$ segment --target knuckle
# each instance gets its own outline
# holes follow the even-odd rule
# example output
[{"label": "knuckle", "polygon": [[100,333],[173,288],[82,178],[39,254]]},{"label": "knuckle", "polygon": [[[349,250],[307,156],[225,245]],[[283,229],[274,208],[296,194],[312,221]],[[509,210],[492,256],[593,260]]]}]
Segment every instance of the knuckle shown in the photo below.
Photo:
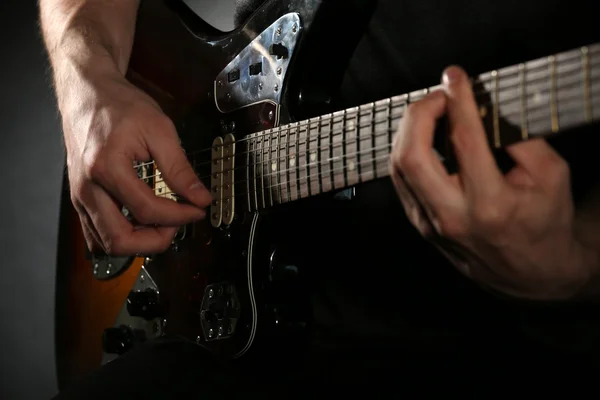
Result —
[{"label": "knuckle", "polygon": [[178,161],[176,161],[168,167],[167,172],[166,170],[165,177],[171,181],[176,183],[185,184],[184,180],[189,179],[192,174],[194,173],[190,173],[189,167],[185,163]]},{"label": "knuckle", "polygon": [[70,195],[71,201],[76,208],[85,196],[85,185],[81,183],[71,185],[70,191]]},{"label": "knuckle", "polygon": [[171,119],[163,114],[157,113],[155,112],[151,118],[150,121],[155,130],[160,134],[164,135],[165,134],[175,134],[176,132],[175,126]]},{"label": "knuckle", "polygon": [[469,152],[472,148],[475,141],[467,139],[471,136],[467,130],[468,128],[458,125],[453,128],[453,129],[450,135],[450,140],[453,146],[460,149],[464,152]]},{"label": "knuckle", "polygon": [[505,208],[497,202],[489,201],[487,202],[482,202],[476,205],[473,212],[475,221],[479,228],[486,232],[492,232],[496,233],[504,228],[508,218]]},{"label": "knuckle", "polygon": [[417,152],[403,150],[399,151],[395,159],[395,166],[398,170],[408,174],[413,174],[418,173],[422,165],[422,162]]},{"label": "knuckle", "polygon": [[99,180],[103,178],[106,174],[108,170],[107,165],[103,157],[102,157],[97,154],[84,154],[83,171],[86,178],[90,180]]},{"label": "knuckle", "polygon": [[134,215],[137,222],[143,225],[149,225],[153,223],[154,223],[154,213],[150,207],[146,207],[142,206],[143,207],[140,207],[134,211],[132,211],[133,216]]},{"label": "knuckle", "polygon": [[453,215],[449,214],[443,214],[435,221],[436,229],[439,235],[448,238],[458,241],[462,240],[466,237],[468,233],[467,224],[461,219]]},{"label": "knuckle", "polygon": [[104,239],[104,247],[108,255],[113,256],[121,256],[125,254],[124,238],[122,234],[118,233],[114,233]]}]

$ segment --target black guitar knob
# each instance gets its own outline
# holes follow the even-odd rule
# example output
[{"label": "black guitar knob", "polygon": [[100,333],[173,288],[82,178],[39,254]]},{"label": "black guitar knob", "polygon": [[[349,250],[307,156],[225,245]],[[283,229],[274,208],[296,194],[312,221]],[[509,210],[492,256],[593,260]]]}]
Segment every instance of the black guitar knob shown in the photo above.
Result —
[{"label": "black guitar knob", "polygon": [[102,338],[102,347],[104,351],[109,354],[116,354],[121,355],[123,354],[132,348],[136,339],[132,329],[124,325],[117,327],[113,327],[105,329]]},{"label": "black guitar knob", "polygon": [[136,317],[140,317],[146,320],[151,320],[161,316],[161,312],[158,294],[154,289],[149,288],[142,291],[131,291],[127,299],[127,309],[130,316]]}]

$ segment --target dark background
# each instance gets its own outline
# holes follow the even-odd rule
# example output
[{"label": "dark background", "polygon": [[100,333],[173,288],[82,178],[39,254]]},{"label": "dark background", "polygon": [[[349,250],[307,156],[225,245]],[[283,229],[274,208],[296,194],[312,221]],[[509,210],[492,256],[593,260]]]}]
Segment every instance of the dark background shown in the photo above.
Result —
[{"label": "dark background", "polygon": [[[64,155],[60,126],[44,50],[39,33],[36,1],[30,0],[0,1],[0,39],[0,163],[1,180],[3,189],[0,222],[0,315],[2,326],[0,333],[0,399],[46,399],[52,397],[57,391],[54,358],[54,307],[56,256],[60,194],[64,165]],[[226,31],[233,28],[233,0],[188,0],[189,4],[204,18],[216,27]]]}]

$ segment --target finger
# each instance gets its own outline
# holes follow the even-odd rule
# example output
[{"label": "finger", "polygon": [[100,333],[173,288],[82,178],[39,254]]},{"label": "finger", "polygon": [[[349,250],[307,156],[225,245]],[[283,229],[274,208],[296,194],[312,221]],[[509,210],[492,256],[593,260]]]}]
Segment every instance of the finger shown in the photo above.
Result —
[{"label": "finger", "polygon": [[89,212],[90,217],[97,230],[107,254],[114,256],[126,256],[138,254],[154,254],[164,252],[170,245],[177,231],[177,227],[148,227],[142,228],[133,226],[122,213],[121,210],[111,197],[101,188],[97,186],[92,186],[83,202],[88,210],[95,210]]},{"label": "finger", "polygon": [[394,145],[392,157],[393,173],[403,176],[407,183],[422,202],[423,206],[431,211],[436,215],[449,209],[454,210],[461,208],[464,203],[463,196],[460,189],[446,171],[440,160],[433,151],[433,141],[437,120],[444,114],[446,102],[444,92],[433,92],[418,102],[413,104],[407,111],[401,123]]},{"label": "finger", "polygon": [[211,204],[212,200],[212,196],[202,183],[191,166],[184,152],[179,143],[179,139],[176,131],[171,121],[166,118],[163,124],[155,129],[147,142],[150,152],[155,159],[157,165],[160,170],[165,181],[172,191],[198,207],[204,208]]},{"label": "finger", "polygon": [[568,166],[565,160],[542,138],[536,138],[506,147],[507,152],[513,159],[519,169],[527,174],[535,184],[546,188],[551,187],[555,187],[557,182],[562,182],[560,178],[567,178],[563,175],[568,175]]},{"label": "finger", "polygon": [[104,249],[99,239],[87,221],[82,220],[81,223],[82,233],[85,239],[89,252],[93,254],[100,252],[104,252]]},{"label": "finger", "polygon": [[109,157],[105,165],[99,165],[93,172],[95,182],[103,187],[116,199],[127,208],[139,223],[145,225],[180,226],[205,217],[205,211],[192,205],[178,203],[172,200],[163,197],[159,197],[155,194],[154,190],[139,178],[136,171],[127,155],[121,152],[113,152]]},{"label": "finger", "polygon": [[444,87],[448,97],[447,108],[451,139],[453,145],[465,191],[468,194],[488,196],[496,194],[503,183],[503,176],[497,165],[489,145],[485,131],[478,109],[470,82],[466,73],[460,67],[452,66],[445,70],[443,76]]},{"label": "finger", "polygon": [[100,238],[92,223],[90,218],[85,209],[78,201],[73,200],[73,205],[78,215],[83,236],[84,236],[88,249],[92,253],[98,252],[100,251],[104,251]]}]

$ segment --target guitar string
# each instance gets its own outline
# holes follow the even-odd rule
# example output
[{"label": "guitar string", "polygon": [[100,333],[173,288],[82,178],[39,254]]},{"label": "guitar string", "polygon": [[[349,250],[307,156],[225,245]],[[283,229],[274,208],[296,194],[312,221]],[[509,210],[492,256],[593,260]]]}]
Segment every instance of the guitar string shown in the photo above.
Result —
[{"label": "guitar string", "polygon": [[[581,74],[581,56],[573,55],[573,65],[564,63],[567,61],[562,60],[556,65],[561,67],[561,71],[556,74],[557,78],[562,78]],[[235,142],[236,144],[249,140],[255,140],[263,136],[273,135],[273,130],[281,131],[302,128],[316,122],[309,119],[300,122],[266,130],[257,132],[262,134],[252,137],[246,137]],[[521,71],[517,70],[509,73],[488,78],[481,80],[477,78],[471,79],[472,85],[489,83],[497,79],[499,84],[504,80],[520,76]],[[546,75],[538,77],[527,82],[526,85],[530,86],[541,81],[545,82],[549,74],[549,65],[541,65],[534,68],[524,70],[528,74],[534,74],[538,72],[546,72]],[[592,70],[597,67],[596,62],[600,65],[600,57],[597,59],[592,57],[597,53],[600,54],[600,46],[592,48],[588,53],[590,62],[589,69]],[[358,111],[356,116],[360,116],[363,111],[367,114],[371,114],[371,108],[373,104],[379,102],[374,102],[355,107]],[[195,151],[188,154],[189,157],[202,152],[207,152],[223,146],[227,146],[227,144],[223,144]],[[499,90],[499,94],[519,87],[520,84],[517,79],[513,85],[506,86]],[[343,115],[335,115],[331,114],[322,117],[320,121],[328,121]],[[137,164],[134,168],[140,168],[145,166],[155,164],[154,160]],[[411,101],[400,101],[396,104],[391,107],[400,107],[408,105]],[[490,95],[490,91],[484,90],[475,93],[475,96]],[[421,91],[431,90],[433,89],[437,90],[442,87],[439,85]],[[387,110],[388,104],[378,104],[377,106]],[[399,100],[392,97],[380,101],[391,100],[389,101]],[[394,97],[401,97],[408,96],[407,94]],[[488,72],[480,75],[490,74]],[[416,99],[415,102],[422,99]],[[348,111],[351,109],[339,111]],[[568,68],[566,67],[573,67],[573,69]]]},{"label": "guitar string", "polygon": [[[581,72],[581,51],[576,49],[559,55],[568,57],[558,62],[557,67],[560,67],[559,76],[561,75]],[[508,73],[499,73],[497,77],[491,75],[483,79],[479,78],[484,75],[491,74],[491,72],[484,73],[475,78],[470,79],[472,85],[490,83],[497,79],[499,84],[508,79],[518,77],[521,71],[517,69]],[[544,72],[547,74],[529,81],[526,85],[531,85],[546,80],[546,76],[550,74],[549,69],[550,64],[548,63],[531,68],[526,69],[527,74],[535,74],[538,72]],[[600,58],[596,59],[593,56],[600,53],[600,44],[595,44],[587,47],[590,64],[590,70],[597,66],[594,62],[599,62]],[[225,145],[217,145],[190,153],[192,155],[197,152],[205,152]],[[423,92],[427,90],[440,89],[442,85],[438,85],[425,89],[418,90],[415,92]],[[373,103],[368,103],[355,107],[361,111],[365,107],[370,107]],[[502,89],[513,89],[521,84],[518,82]],[[401,95],[392,97],[388,99],[400,100],[398,98],[409,96],[407,93]],[[305,121],[299,122],[297,126],[305,126],[310,123],[310,119]],[[483,95],[490,94],[489,91],[483,90],[474,94],[479,95]],[[529,63],[538,62],[545,59],[544,58],[520,64],[521,65],[525,65]],[[407,104],[411,102],[407,100],[405,101],[400,101],[399,106]],[[333,113],[328,116],[323,116],[322,119],[327,120],[333,117]],[[260,131],[256,133],[265,132],[263,136],[269,135],[264,131]],[[516,68],[519,64],[506,68]],[[243,142],[246,139],[240,139],[237,143]],[[271,129],[285,129],[283,127]],[[365,112],[371,113],[370,109]],[[495,71],[501,71],[503,68]],[[573,67],[573,69],[568,68],[566,67]]]},{"label": "guitar string", "polygon": [[[342,167],[334,168],[325,172],[320,172],[302,177],[298,177],[285,183],[285,185],[296,186],[300,180],[309,180],[309,179],[322,177],[336,171],[342,171],[349,168],[347,165]],[[390,154],[389,152],[384,155],[367,160],[360,161],[354,165],[370,164],[371,166],[375,163],[385,161],[389,158]],[[249,195],[260,194],[259,190],[254,190],[236,194],[232,196],[221,199],[223,201],[234,199],[240,197],[246,197]],[[265,191],[282,186],[284,184],[275,184],[273,185],[261,187],[261,192],[263,192],[263,198],[267,197]],[[359,175],[359,183],[361,182],[360,175],[364,175],[370,172],[376,171],[376,167],[370,170],[364,170],[361,166],[361,174]],[[170,192],[162,193],[156,196],[157,197],[166,198],[171,195],[177,196],[174,192]],[[385,151],[393,145],[388,144],[378,151]],[[330,179],[332,181],[331,188],[333,190],[339,190],[343,188],[334,188],[334,182]],[[388,174],[386,169],[385,174],[381,174],[381,177]],[[304,185],[308,185],[311,183],[307,182]],[[324,193],[327,191],[320,191],[320,193]],[[300,183],[301,187],[303,184]]]},{"label": "guitar string", "polygon": [[[286,173],[290,171],[294,171],[296,178],[292,179],[286,179],[286,183],[279,183],[255,189],[251,191],[241,193],[237,193],[230,197],[226,197],[222,199],[223,201],[239,197],[245,197],[249,195],[258,194],[259,190],[263,191],[284,186],[291,185],[297,186],[298,182],[305,180],[310,180],[315,177],[324,177],[332,172],[339,171],[340,168],[329,169],[323,172],[321,167],[325,164],[330,164],[344,158],[356,156],[362,153],[371,153],[386,150],[394,145],[390,144],[384,144],[376,147],[350,153],[344,155],[338,156],[336,160],[329,160],[324,163],[313,163],[313,168],[308,165],[297,166],[286,170],[280,170],[278,174]],[[301,176],[302,174],[298,172],[304,170],[305,173],[308,168],[320,170],[316,174]],[[254,181],[259,182],[274,174],[265,174],[251,179],[250,184]],[[538,123],[542,121],[547,123],[547,115],[537,119],[529,121],[530,125]],[[355,167],[364,163],[375,163],[378,157],[356,163]],[[165,197],[176,194],[172,190],[167,192],[158,194],[157,197]],[[395,131],[388,129],[387,132],[383,132],[377,137],[388,136],[390,131]],[[363,175],[374,170],[362,171],[362,167],[359,175]],[[237,181],[236,184],[243,183],[249,185],[248,180]],[[348,166],[344,166],[340,170],[348,169]],[[389,153],[383,157],[389,158]],[[310,182],[304,184],[310,185]],[[218,187],[222,189],[223,185]]]},{"label": "guitar string", "polygon": [[[289,136],[298,134],[289,132],[284,135],[287,136],[285,141],[279,141],[279,146],[271,144],[267,147],[248,151],[242,154],[252,153],[254,157],[253,163],[221,171],[220,174],[238,171],[255,166],[261,166],[267,164],[280,164],[283,159],[292,158],[299,159],[313,152],[321,152],[322,150],[339,147],[371,139],[372,135],[365,137],[361,137],[358,133],[362,128],[368,128],[375,124],[375,125],[392,122],[403,117],[403,111],[394,115],[360,125],[352,129],[344,128],[331,131],[332,139],[350,130],[358,132],[350,140],[317,146],[316,148],[309,148],[311,142],[319,141],[317,136],[305,137],[303,141],[295,142],[290,145]],[[531,115],[542,109],[547,110],[547,104],[538,104],[527,109],[527,114]],[[267,160],[257,161],[259,155],[264,156],[268,156],[279,150],[283,150],[284,155],[277,157],[271,157]],[[502,115],[506,118],[521,115],[523,111],[516,109]],[[580,99],[580,95],[574,95],[560,97],[559,101],[568,101],[574,98]],[[299,148],[303,147],[302,151],[296,152],[292,154],[288,153],[290,148]],[[590,93],[592,98],[596,95],[600,94],[600,86]],[[504,102],[507,104],[516,102],[522,98],[519,96]],[[162,173],[141,177],[144,179],[148,179],[160,176]],[[539,120],[544,122],[548,116],[541,116]],[[199,179],[209,178],[211,175],[199,176]],[[543,96],[549,91],[537,92]],[[489,103],[479,105],[487,107],[493,104]],[[566,110],[568,106],[562,106],[561,111]],[[539,121],[532,121],[534,124]],[[577,108],[575,105],[570,107]],[[244,182],[239,180],[237,183]]]}]

